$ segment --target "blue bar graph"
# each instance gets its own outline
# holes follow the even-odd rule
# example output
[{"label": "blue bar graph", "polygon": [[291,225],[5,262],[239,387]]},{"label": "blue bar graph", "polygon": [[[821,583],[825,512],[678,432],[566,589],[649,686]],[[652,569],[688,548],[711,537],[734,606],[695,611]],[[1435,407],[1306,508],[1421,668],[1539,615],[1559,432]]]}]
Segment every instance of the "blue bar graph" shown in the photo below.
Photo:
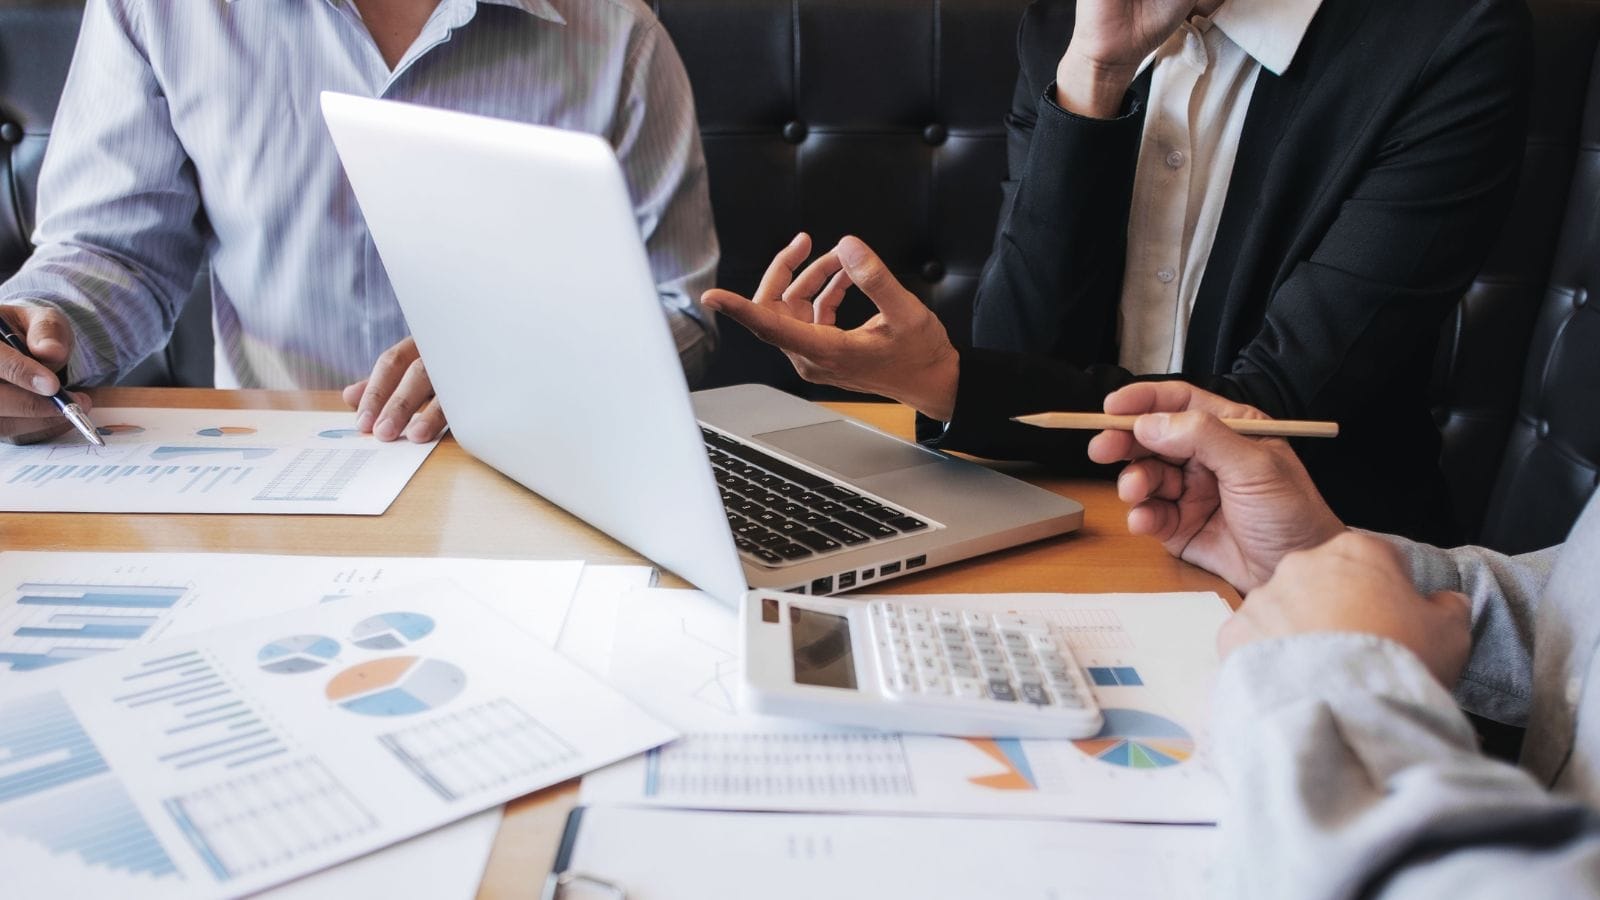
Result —
[{"label": "blue bar graph", "polygon": [[160,877],[175,874],[176,868],[60,693],[50,692],[0,706],[0,758],[4,763],[0,777],[0,832],[36,842],[56,854],[74,853],[88,864]]},{"label": "blue bar graph", "polygon": [[186,587],[166,585],[131,585],[24,583],[15,589],[17,615],[5,623],[11,634],[0,633],[0,671],[33,671],[87,656],[120,648],[148,637],[167,611],[173,609],[189,591]]}]

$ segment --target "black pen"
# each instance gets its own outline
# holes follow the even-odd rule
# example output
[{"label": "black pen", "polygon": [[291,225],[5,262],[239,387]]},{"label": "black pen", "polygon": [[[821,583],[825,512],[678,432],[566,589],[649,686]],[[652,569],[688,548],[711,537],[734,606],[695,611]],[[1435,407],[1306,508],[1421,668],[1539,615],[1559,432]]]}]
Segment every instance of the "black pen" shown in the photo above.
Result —
[{"label": "black pen", "polygon": [[[70,396],[63,385],[51,398],[65,418],[93,445],[101,447],[107,445],[83,410]],[[13,331],[4,317],[0,315],[0,338],[14,350],[29,359],[35,359],[22,339]]]}]

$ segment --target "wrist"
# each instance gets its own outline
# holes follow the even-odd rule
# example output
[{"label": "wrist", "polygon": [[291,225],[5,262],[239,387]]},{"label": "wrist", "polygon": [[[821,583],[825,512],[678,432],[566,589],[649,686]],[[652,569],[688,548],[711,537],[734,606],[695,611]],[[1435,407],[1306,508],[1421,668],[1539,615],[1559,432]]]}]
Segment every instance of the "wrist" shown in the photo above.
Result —
[{"label": "wrist", "polygon": [[1127,93],[1138,71],[1137,64],[1109,64],[1083,55],[1070,46],[1058,64],[1055,91],[1055,102],[1064,110],[1080,116],[1098,119],[1111,119],[1121,115]]},{"label": "wrist", "polygon": [[923,372],[923,377],[917,379],[917,389],[905,396],[896,399],[920,413],[939,422],[947,422],[952,419],[959,380],[959,354],[953,346],[947,343]]}]

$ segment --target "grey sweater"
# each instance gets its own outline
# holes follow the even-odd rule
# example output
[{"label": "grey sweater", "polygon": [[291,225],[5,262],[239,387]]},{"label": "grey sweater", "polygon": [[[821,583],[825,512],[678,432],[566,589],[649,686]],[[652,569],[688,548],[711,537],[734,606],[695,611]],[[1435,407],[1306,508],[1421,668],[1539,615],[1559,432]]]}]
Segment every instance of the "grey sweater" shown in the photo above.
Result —
[{"label": "grey sweater", "polygon": [[[1596,494],[1563,546],[1512,558],[1479,548],[1445,550],[1397,539],[1420,591],[1458,590],[1473,598],[1473,654],[1452,697],[1408,650],[1384,639],[1351,634],[1308,635],[1253,644],[1230,656],[1220,675],[1215,704],[1214,761],[1229,787],[1230,801],[1221,823],[1224,850],[1216,887],[1226,897],[1600,897],[1600,658],[1600,499]],[[1481,756],[1462,709],[1528,728],[1518,767]]]}]

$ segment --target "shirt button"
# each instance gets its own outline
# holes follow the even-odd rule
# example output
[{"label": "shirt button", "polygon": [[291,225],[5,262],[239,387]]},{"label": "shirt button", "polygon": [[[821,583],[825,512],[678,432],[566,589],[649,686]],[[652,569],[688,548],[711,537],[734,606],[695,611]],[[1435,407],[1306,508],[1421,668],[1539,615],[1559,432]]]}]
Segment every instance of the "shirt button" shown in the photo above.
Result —
[{"label": "shirt button", "polygon": [[1567,681],[1565,692],[1565,699],[1569,705],[1576,705],[1581,695],[1582,686],[1582,682],[1578,677],[1573,677]]},{"label": "shirt button", "polygon": [[1173,150],[1167,154],[1165,160],[1167,165],[1173,169],[1178,169],[1185,163],[1185,156],[1180,150]]},{"label": "shirt button", "polygon": [[1164,284],[1170,283],[1175,279],[1176,275],[1175,271],[1169,268],[1163,268],[1156,273],[1157,279]]}]

